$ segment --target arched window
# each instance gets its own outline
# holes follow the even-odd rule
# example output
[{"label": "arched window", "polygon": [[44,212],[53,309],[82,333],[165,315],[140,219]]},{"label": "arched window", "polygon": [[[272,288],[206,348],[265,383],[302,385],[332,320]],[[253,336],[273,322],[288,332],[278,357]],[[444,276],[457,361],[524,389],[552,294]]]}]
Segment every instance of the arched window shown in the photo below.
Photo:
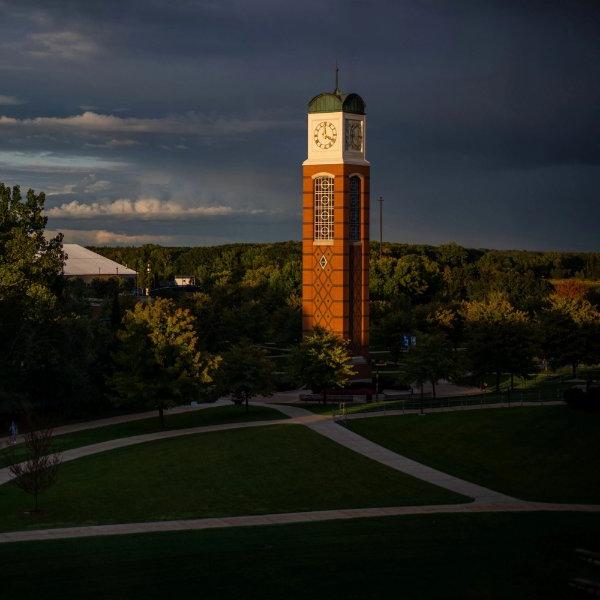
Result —
[{"label": "arched window", "polygon": [[325,241],[333,240],[334,236],[334,178],[329,176],[319,176],[314,179],[314,239],[320,241],[327,240]]},{"label": "arched window", "polygon": [[351,176],[349,183],[349,237],[350,241],[360,241],[360,192],[361,182],[359,176]]}]

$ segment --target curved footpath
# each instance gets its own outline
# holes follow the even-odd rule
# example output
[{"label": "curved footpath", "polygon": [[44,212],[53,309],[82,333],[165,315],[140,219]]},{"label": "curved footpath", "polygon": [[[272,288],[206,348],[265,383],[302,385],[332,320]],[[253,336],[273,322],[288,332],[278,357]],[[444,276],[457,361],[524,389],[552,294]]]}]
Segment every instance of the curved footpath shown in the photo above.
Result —
[{"label": "curved footpath", "polygon": [[318,522],[334,520],[396,516],[459,513],[508,512],[600,512],[600,505],[581,505],[538,503],[518,501],[512,504],[503,503],[495,504],[474,503],[470,504],[389,507],[334,510],[228,517],[102,525],[39,530],[19,531],[0,533],[0,543],[7,543],[118,535],[199,530],[222,528]]},{"label": "curved footpath", "polygon": [[[331,417],[321,415],[320,419],[303,421],[304,425],[316,432],[356,452],[401,472],[435,485],[472,498],[476,501],[491,503],[509,503],[518,502],[517,499],[455,477],[412,460],[375,443],[353,432],[332,420]],[[287,422],[299,419],[306,419],[310,412],[299,407],[271,405],[292,418]]]},{"label": "curved footpath", "polygon": [[[212,528],[309,522],[339,519],[444,513],[550,511],[600,512],[600,505],[560,504],[532,502],[517,499],[426,466],[394,452],[360,436],[334,421],[330,416],[313,413],[300,407],[277,404],[259,403],[284,413],[289,419],[245,422],[163,431],[116,439],[69,450],[62,453],[62,461],[69,461],[110,450],[156,440],[217,431],[284,424],[297,424],[302,425],[356,452],[405,474],[474,499],[474,503],[468,504],[367,508],[214,518],[103,525],[0,533],[0,543],[166,531],[197,530]],[[0,484],[7,483],[12,478],[9,468],[0,469]],[[367,412],[364,417],[376,416]]]},{"label": "curved footpath", "polygon": [[[106,418],[74,423],[53,428],[53,434],[56,436],[75,432],[129,422],[153,418],[157,418],[157,410],[154,410],[145,412],[115,416]],[[185,405],[165,410],[165,416],[183,413],[220,406],[230,405],[231,401],[220,399],[212,403],[201,403],[195,406]],[[0,437],[0,447],[7,445],[11,437]],[[25,435],[21,434],[17,436],[16,443],[23,443]]]}]

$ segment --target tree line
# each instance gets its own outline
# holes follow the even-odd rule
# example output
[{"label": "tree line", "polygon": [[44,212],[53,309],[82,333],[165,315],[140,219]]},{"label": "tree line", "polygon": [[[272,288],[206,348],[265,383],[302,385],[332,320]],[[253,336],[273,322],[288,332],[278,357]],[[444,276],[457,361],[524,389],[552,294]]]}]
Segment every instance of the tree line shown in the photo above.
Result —
[{"label": "tree line", "polygon": [[[4,413],[26,403],[74,414],[105,411],[116,405],[168,397],[173,402],[189,398],[197,391],[204,398],[222,391],[218,379],[236,381],[236,388],[227,390],[242,402],[256,392],[250,382],[261,379],[264,389],[296,385],[299,378],[318,377],[307,355],[321,356],[330,349],[329,359],[340,373],[344,371],[338,347],[329,339],[301,345],[301,246],[296,241],[271,244],[236,244],[214,247],[172,248],[151,245],[127,248],[91,248],[97,252],[138,271],[137,287],[153,289],[153,303],[140,302],[119,279],[94,281],[91,285],[61,276],[64,255],[61,236],[45,237],[44,194],[0,185],[0,356],[0,404]],[[453,244],[434,246],[374,243],[371,252],[372,346],[389,350],[414,379],[467,376],[477,383],[502,373],[523,376],[542,366],[552,368],[600,363],[599,304],[600,254],[469,249]],[[273,362],[258,346],[267,344],[293,351],[303,347],[304,357],[296,354],[296,368]],[[180,294],[169,286],[176,275],[195,276],[196,286]],[[246,365],[245,377],[234,377],[244,356],[256,358]],[[418,345],[407,353],[405,335],[416,335]],[[436,374],[422,372],[426,363],[435,363]],[[265,377],[268,370],[278,372],[275,380]],[[322,372],[319,381],[329,381]]]}]

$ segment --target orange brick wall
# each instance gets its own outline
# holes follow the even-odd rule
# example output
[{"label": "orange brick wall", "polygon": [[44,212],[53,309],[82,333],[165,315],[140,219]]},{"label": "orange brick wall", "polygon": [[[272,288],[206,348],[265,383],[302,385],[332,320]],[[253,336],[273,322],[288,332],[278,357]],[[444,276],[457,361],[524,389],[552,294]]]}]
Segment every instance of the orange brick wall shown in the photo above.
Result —
[{"label": "orange brick wall", "polygon": [[[351,341],[354,354],[368,356],[369,330],[369,207],[370,167],[345,164],[313,165],[303,167],[303,331],[307,332],[318,325]],[[334,176],[334,244],[315,243],[313,237],[313,213],[314,207],[313,176],[319,173],[326,173]],[[361,192],[361,229],[359,242],[349,242],[349,177],[354,174],[362,175]],[[326,258],[327,264],[324,270],[319,263],[322,256]]]}]

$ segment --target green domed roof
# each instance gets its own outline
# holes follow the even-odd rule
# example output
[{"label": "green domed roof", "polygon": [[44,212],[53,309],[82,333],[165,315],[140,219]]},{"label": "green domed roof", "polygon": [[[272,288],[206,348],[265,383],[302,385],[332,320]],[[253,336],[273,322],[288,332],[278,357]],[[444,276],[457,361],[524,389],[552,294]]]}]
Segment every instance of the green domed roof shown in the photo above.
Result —
[{"label": "green domed roof", "polygon": [[357,114],[365,114],[365,102],[359,95],[354,93],[346,94],[342,93],[338,90],[331,93],[322,93],[312,98],[308,104],[308,113],[331,112],[343,112]]}]

